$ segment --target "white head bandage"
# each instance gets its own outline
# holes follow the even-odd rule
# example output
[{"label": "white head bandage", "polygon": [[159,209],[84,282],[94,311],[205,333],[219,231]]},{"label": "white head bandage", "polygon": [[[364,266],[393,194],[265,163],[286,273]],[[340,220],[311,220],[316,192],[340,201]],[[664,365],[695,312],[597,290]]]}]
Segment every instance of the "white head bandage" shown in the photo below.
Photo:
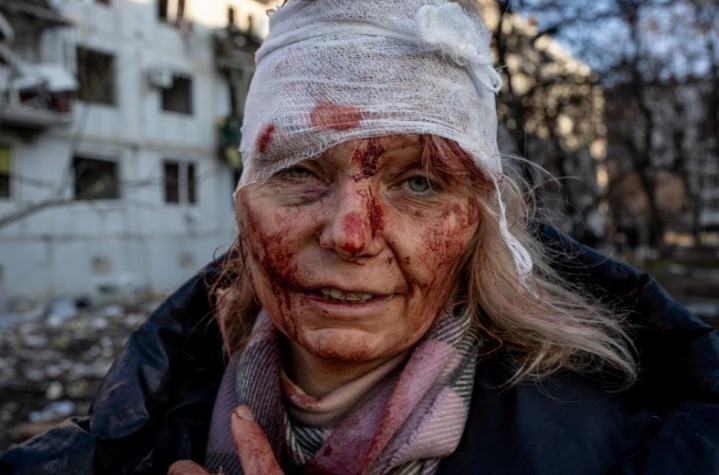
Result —
[{"label": "white head bandage", "polygon": [[443,0],[293,0],[271,14],[269,35],[256,54],[256,70],[247,99],[240,148],[245,166],[238,188],[265,180],[277,172],[307,159],[315,158],[332,146],[354,139],[395,134],[432,134],[453,140],[470,155],[484,175],[495,183],[500,210],[500,231],[513,256],[520,278],[531,274],[531,257],[508,230],[498,184],[503,172],[496,138],[497,128],[495,93],[501,88],[501,79],[493,68],[489,48],[490,34],[479,18],[471,17],[457,4]]}]

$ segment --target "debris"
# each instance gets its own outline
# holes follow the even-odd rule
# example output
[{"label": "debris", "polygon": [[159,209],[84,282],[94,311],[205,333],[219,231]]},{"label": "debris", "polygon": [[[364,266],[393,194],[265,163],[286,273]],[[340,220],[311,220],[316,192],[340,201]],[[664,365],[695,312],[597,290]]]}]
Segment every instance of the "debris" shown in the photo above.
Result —
[{"label": "debris", "polygon": [[47,318],[47,323],[52,327],[58,327],[68,320],[75,318],[78,314],[78,311],[74,301],[67,299],[59,300],[51,303]]},{"label": "debris", "polygon": [[13,302],[3,297],[0,307],[0,452],[7,450],[10,446],[47,430],[67,417],[85,415],[97,388],[132,331],[146,319],[147,311],[154,309],[158,302],[139,302],[128,306],[112,305],[93,307],[90,301],[75,302],[68,299],[56,300],[47,305],[30,302]]},{"label": "debris", "polygon": [[63,396],[64,391],[63,384],[59,381],[53,381],[48,387],[46,391],[46,398],[49,400],[56,400]]}]

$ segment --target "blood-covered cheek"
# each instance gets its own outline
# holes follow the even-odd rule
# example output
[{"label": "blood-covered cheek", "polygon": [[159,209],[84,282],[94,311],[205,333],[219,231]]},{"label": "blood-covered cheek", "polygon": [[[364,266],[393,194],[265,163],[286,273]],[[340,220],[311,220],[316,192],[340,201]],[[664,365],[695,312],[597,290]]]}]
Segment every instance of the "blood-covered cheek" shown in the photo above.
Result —
[{"label": "blood-covered cheek", "polygon": [[426,299],[438,306],[442,305],[446,299],[459,270],[478,225],[478,208],[474,200],[467,200],[466,202],[445,207],[421,235],[422,249],[414,263],[423,268],[417,269],[418,281]]},{"label": "blood-covered cheek", "polygon": [[299,272],[296,256],[296,247],[293,243],[293,235],[287,220],[270,212],[261,206],[250,204],[245,196],[239,203],[237,216],[242,242],[248,252],[247,261],[252,278],[255,294],[280,329],[290,336],[296,332],[291,310],[291,298],[290,289],[297,287]]}]

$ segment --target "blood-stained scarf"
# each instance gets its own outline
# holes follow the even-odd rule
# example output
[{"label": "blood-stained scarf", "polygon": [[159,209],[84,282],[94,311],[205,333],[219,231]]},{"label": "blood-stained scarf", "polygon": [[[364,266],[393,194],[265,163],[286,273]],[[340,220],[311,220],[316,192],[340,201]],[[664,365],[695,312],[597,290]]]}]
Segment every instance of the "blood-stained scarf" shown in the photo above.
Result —
[{"label": "blood-stained scarf", "polygon": [[216,473],[230,475],[242,473],[230,429],[231,411],[239,404],[247,404],[266,433],[277,458],[287,473],[376,474],[430,474],[435,472],[440,459],[452,453],[460,441],[466,422],[479,350],[479,341],[471,317],[463,312],[441,315],[425,336],[418,342],[401,371],[370,398],[359,405],[332,429],[301,427],[288,417],[284,404],[281,375],[280,335],[264,311],[258,317],[250,339],[245,348],[234,355],[225,372],[214,408],[208,443],[205,465]]}]

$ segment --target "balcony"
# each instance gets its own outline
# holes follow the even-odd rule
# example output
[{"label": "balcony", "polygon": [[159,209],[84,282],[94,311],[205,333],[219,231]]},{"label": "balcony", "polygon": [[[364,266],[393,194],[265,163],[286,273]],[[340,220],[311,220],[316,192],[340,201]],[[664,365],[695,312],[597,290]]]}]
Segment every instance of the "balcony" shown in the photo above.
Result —
[{"label": "balcony", "polygon": [[35,64],[25,62],[5,44],[0,43],[0,121],[4,129],[32,132],[39,132],[51,127],[71,124],[70,97],[78,88],[78,83],[75,77],[60,65],[47,63]]},{"label": "balcony", "polygon": [[261,44],[261,40],[249,33],[238,29],[235,25],[231,25],[226,28],[216,30],[214,36],[214,42],[215,62],[218,69],[225,72],[236,70],[250,72],[254,71],[254,54]]},{"label": "balcony", "polygon": [[27,60],[27,51],[36,51],[38,47],[37,41],[44,29],[68,25],[69,23],[55,8],[52,3],[45,0],[0,0],[0,123],[3,129],[30,132],[39,132],[49,127],[69,125],[71,121],[70,108],[70,97],[78,88],[78,83],[75,77],[59,64],[45,63],[38,64]]},{"label": "balcony", "polygon": [[24,17],[24,19],[42,23],[44,27],[63,26],[69,24],[69,21],[65,18],[46,0],[2,0],[0,3],[0,13],[12,19],[14,24],[19,17]]}]

